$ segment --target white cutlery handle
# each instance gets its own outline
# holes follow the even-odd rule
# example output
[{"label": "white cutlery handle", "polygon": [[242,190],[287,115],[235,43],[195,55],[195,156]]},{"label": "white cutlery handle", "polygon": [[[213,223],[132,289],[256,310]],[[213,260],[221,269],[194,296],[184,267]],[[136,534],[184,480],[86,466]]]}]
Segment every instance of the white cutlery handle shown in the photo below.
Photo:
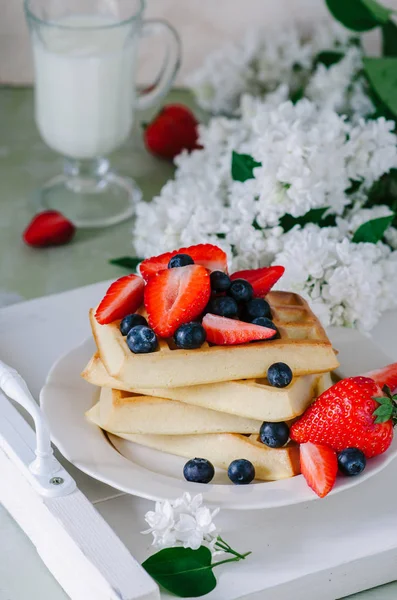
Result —
[{"label": "white cutlery handle", "polygon": [[36,435],[36,459],[29,466],[30,470],[35,474],[41,476],[50,477],[60,469],[59,463],[55,460],[51,445],[49,427],[46,419],[30,392],[26,383],[22,377],[17,371],[0,360],[0,388],[8,397],[12,399],[24,408],[32,417],[35,425]]}]

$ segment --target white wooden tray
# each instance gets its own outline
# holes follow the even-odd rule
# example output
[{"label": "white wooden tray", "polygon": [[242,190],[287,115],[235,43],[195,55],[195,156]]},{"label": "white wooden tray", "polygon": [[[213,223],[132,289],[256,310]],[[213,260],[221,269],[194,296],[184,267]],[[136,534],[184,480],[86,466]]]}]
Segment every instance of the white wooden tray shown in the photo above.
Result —
[{"label": "white wooden tray", "polygon": [[[242,551],[252,550],[253,554],[248,560],[235,565],[226,565],[218,570],[218,587],[208,596],[209,600],[233,600],[239,598],[271,600],[332,600],[394,580],[397,571],[397,462],[393,462],[381,473],[358,486],[339,495],[292,507],[239,513],[223,510],[218,518],[224,537]],[[36,397],[54,360],[84,339],[90,333],[86,316],[88,308],[96,302],[106,288],[106,283],[13,306],[0,311],[0,358],[20,371]],[[150,553],[149,540],[139,533],[144,526],[143,515],[153,505],[149,501],[122,494],[81,474],[68,464],[68,470],[77,482],[80,489],[94,505],[137,561],[141,562]],[[375,335],[379,346],[379,364],[397,360],[397,354],[390,332],[396,331],[397,314],[389,314],[383,320]],[[65,555],[42,555],[45,561],[64,588],[72,578],[71,573],[62,579],[58,565],[65,562]],[[35,512],[22,509],[22,516],[17,516],[13,499],[8,507],[31,536]],[[20,566],[14,565],[16,595],[7,594],[11,600],[23,600],[29,596],[29,584],[24,584],[25,594],[17,587]],[[3,487],[6,460],[0,460],[0,492],[3,500],[7,497]],[[125,585],[131,585],[127,597],[142,598],[128,573]],[[83,598],[89,600],[104,597],[93,593],[91,588]],[[378,589],[374,598],[381,600],[392,597]],[[73,598],[81,598],[70,587],[66,592]],[[15,470],[7,469],[7,478],[16,478]],[[345,331],[350,347],[353,332]],[[51,600],[65,598],[60,590],[58,596],[52,595]],[[45,600],[39,589],[35,597]],[[356,343],[366,344],[359,335]],[[338,347],[343,354],[343,338]],[[388,350],[388,355],[383,354],[381,347]],[[40,344],[39,352],[35,343],[38,339]],[[131,557],[134,568],[140,570]]]}]

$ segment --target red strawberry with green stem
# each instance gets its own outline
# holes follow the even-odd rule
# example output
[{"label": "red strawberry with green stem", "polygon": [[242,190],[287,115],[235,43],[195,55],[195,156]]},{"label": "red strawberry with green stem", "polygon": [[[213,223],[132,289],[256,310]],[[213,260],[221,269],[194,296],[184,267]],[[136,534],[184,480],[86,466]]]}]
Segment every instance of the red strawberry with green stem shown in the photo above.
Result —
[{"label": "red strawberry with green stem", "polygon": [[98,307],[95,314],[96,320],[103,325],[108,324],[116,320],[122,319],[129,314],[135,312],[141,305],[143,301],[144,289],[144,282],[142,278],[136,275],[132,274],[120,278],[116,281],[112,283]]},{"label": "red strawberry with green stem", "polygon": [[166,338],[172,336],[180,325],[194,320],[202,313],[210,298],[210,280],[208,272],[202,265],[189,265],[183,267],[173,268],[160,271],[157,275],[150,278],[145,288],[144,295],[144,301],[148,316],[149,323],[157,335]]},{"label": "red strawberry with green stem", "polygon": [[219,270],[227,273],[227,255],[222,249],[217,246],[210,244],[199,244],[192,246],[182,248],[153,257],[146,259],[141,263],[139,268],[142,276],[147,282],[151,277],[161,271],[167,269],[170,259],[177,254],[187,254],[192,258],[195,264],[201,265],[211,271]]},{"label": "red strawberry with green stem", "polygon": [[204,317],[202,323],[207,335],[207,341],[217,345],[235,345],[255,341],[259,341],[274,338],[278,332],[274,329],[240,321],[230,318],[220,316],[208,313]]},{"label": "red strawberry with green stem", "polygon": [[244,279],[252,285],[255,297],[263,297],[268,293],[284,273],[285,269],[283,266],[272,266],[270,267],[265,267],[256,269],[239,271],[231,275],[231,280],[240,279]]},{"label": "red strawberry with green stem", "polygon": [[199,148],[198,141],[198,123],[193,113],[185,106],[178,104],[165,106],[150,124],[146,126],[144,134],[144,139],[147,149],[153,154],[161,158],[171,160],[185,149],[189,151]]},{"label": "red strawberry with green stem", "polygon": [[360,376],[345,379],[340,381],[324,392],[304,414],[301,418],[294,423],[290,430],[291,439],[300,443],[310,442],[329,446],[338,452],[349,447],[359,448],[368,459],[385,452],[391,444],[393,437],[393,426],[397,416],[397,396],[392,397],[387,388],[382,391],[375,381],[367,377]]}]

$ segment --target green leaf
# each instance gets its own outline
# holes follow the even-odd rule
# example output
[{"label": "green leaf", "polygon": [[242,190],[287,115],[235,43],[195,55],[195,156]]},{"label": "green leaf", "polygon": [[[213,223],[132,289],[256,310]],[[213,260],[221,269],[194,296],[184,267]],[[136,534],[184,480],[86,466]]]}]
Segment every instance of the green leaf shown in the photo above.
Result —
[{"label": "green leaf", "polygon": [[377,95],[396,118],[397,115],[397,58],[388,57],[384,58],[367,58],[363,58],[364,68],[370,83],[373,89]]},{"label": "green leaf", "polygon": [[385,232],[391,224],[394,218],[394,213],[392,215],[371,220],[361,225],[355,232],[352,239],[353,243],[367,242],[372,243],[376,243],[382,239]]},{"label": "green leaf", "polygon": [[121,257],[113,259],[110,260],[109,263],[115,265],[125,268],[131,271],[135,271],[138,265],[145,259],[137,257],[132,257],[124,256],[126,257]]},{"label": "green leaf", "polygon": [[384,397],[373,397],[373,399],[377,402],[382,405],[390,405],[390,398],[388,397],[382,396]]},{"label": "green leaf", "polygon": [[[391,169],[388,173],[384,174],[377,182],[375,182],[369,192],[365,207],[372,207],[381,204],[387,205],[393,212],[397,213],[397,169]],[[394,221],[397,224],[395,217]]]},{"label": "green leaf", "polygon": [[295,225],[299,225],[303,226],[308,223],[313,223],[317,224],[321,226],[332,226],[332,221],[334,221],[334,217],[330,214],[330,220],[329,217],[324,218],[325,213],[329,207],[324,207],[322,208],[312,209],[304,215],[300,217],[294,217],[289,214],[284,215],[280,220],[280,224],[283,229],[286,232],[292,229]]},{"label": "green leaf", "polygon": [[373,413],[374,416],[376,416],[375,423],[382,423],[386,422],[392,418],[393,414],[393,407],[390,403],[389,405],[382,405],[377,408]]},{"label": "green leaf", "polygon": [[195,597],[202,596],[213,590],[216,586],[216,579],[212,571],[211,562],[212,559],[210,550],[202,545],[198,550],[194,550],[179,547],[164,549],[149,557],[142,565],[149,575],[168,591],[180,597]]},{"label": "green leaf", "polygon": [[327,7],[335,18],[343,24],[346,28],[356,31],[368,31],[379,25],[386,23],[393,11],[385,7],[374,0],[326,0]]},{"label": "green leaf", "polygon": [[261,163],[255,161],[250,155],[242,154],[232,151],[232,159],[231,172],[233,180],[243,182],[250,179],[254,179],[253,169],[256,167],[260,167]]},{"label": "green leaf", "polygon": [[344,56],[344,53],[339,51],[323,51],[318,54],[315,59],[314,64],[315,68],[319,63],[325,64],[326,68],[338,63]]},{"label": "green leaf", "polygon": [[397,57],[397,25],[391,20],[390,20],[382,26],[382,52],[383,56],[390,57]]}]

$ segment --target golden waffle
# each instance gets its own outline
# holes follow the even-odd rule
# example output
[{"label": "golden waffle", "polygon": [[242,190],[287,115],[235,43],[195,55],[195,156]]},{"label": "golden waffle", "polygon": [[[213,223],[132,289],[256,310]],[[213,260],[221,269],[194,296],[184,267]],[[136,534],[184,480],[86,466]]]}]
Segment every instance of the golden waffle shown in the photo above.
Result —
[{"label": "golden waffle", "polygon": [[266,379],[246,380],[218,383],[176,388],[138,388],[130,387],[121,381],[110,376],[107,372],[97,353],[90,361],[82,375],[90,383],[97,386],[117,389],[155,397],[166,398],[209,409],[213,412],[218,411],[261,421],[287,421],[301,415],[315,398],[333,384],[329,373],[318,375],[310,375],[294,378],[290,385],[285,388],[276,388],[269,385]]},{"label": "golden waffle", "polygon": [[257,479],[267,481],[284,479],[292,477],[300,473],[299,447],[292,442],[283,448],[273,449],[266,446],[258,440],[258,436],[254,434],[248,437],[239,434],[228,433],[210,434],[177,436],[122,434],[115,434],[135,443],[189,459],[196,457],[206,458],[215,466],[226,470],[233,460],[244,458],[248,460],[254,465]]},{"label": "golden waffle", "polygon": [[99,403],[85,414],[88,418],[107,430],[117,433],[129,433],[167,435],[182,435],[212,433],[233,432],[246,434],[259,433],[262,421],[222,413],[172,400],[149,396],[144,396],[107,388],[102,388]]},{"label": "golden waffle", "polygon": [[171,339],[160,339],[158,350],[148,354],[132,354],[119,330],[119,321],[107,325],[99,325],[94,316],[94,311],[90,311],[91,326],[101,359],[110,375],[135,388],[167,388],[263,377],[271,364],[281,361],[287,363],[295,376],[332,371],[339,366],[336,356],[323,328],[304,300],[295,293],[272,291],[266,297],[271,307],[273,319],[280,332],[280,339],[270,340],[232,346],[217,346],[206,343],[200,348],[195,350],[177,349]]}]

